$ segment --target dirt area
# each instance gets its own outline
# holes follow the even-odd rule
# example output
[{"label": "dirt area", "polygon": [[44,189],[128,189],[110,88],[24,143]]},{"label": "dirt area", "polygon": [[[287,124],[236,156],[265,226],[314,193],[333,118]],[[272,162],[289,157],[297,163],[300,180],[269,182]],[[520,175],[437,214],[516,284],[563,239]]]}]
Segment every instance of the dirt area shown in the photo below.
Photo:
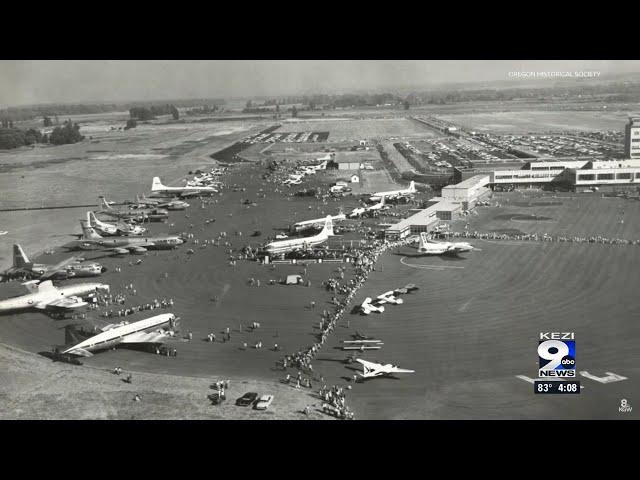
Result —
[{"label": "dirt area", "polygon": [[[243,419],[247,420],[274,419],[331,419],[319,411],[320,400],[311,396],[308,390],[299,390],[281,383],[230,379],[230,386],[226,393],[228,400],[219,406],[211,404],[206,396],[213,392],[210,388],[211,383],[220,379],[212,379],[134,372],[132,384],[124,383],[123,378],[127,372],[119,376],[103,369],[52,362],[44,357],[12,347],[0,343],[0,362],[3,366],[0,376],[0,419],[105,419]],[[249,407],[235,407],[235,399],[247,392],[268,393],[276,396],[268,411],[257,411]],[[302,414],[305,405],[314,406],[309,416]],[[135,395],[140,395],[141,401],[134,401]]]}]

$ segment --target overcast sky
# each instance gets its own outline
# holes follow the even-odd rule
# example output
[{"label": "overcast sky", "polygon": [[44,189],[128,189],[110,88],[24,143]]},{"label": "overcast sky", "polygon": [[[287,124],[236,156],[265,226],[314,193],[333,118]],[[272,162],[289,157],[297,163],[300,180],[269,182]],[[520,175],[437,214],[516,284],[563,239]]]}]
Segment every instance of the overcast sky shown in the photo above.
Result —
[{"label": "overcast sky", "polygon": [[199,98],[291,95],[313,93],[341,93],[365,90],[375,90],[422,86],[452,82],[508,80],[508,73],[514,71],[601,71],[601,75],[640,72],[640,61],[381,61],[319,61],[138,61],[0,61],[0,107],[44,103],[94,102]]}]

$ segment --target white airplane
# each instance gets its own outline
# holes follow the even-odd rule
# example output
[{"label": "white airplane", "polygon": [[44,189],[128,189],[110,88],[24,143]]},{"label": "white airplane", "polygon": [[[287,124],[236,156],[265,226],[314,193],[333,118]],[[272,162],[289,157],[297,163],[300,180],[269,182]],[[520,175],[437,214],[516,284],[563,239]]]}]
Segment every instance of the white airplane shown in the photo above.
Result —
[{"label": "white airplane", "polygon": [[308,168],[312,168],[316,171],[325,170],[327,166],[327,160],[329,160],[331,159],[330,155],[328,159],[324,158],[319,158],[316,160],[323,160],[320,164],[314,165],[312,165]]},{"label": "white airplane", "polygon": [[355,218],[359,217],[368,212],[373,211],[382,210],[380,209],[386,208],[385,205],[386,201],[384,195],[380,201],[380,202],[374,205],[367,207],[356,208],[349,214],[349,218]]},{"label": "white airplane", "polygon": [[389,291],[382,294],[377,297],[379,303],[404,304],[404,300],[403,299],[396,296],[396,292],[392,290],[393,291]]},{"label": "white airplane", "polygon": [[386,201],[385,200],[386,196],[382,196],[379,203],[373,205],[369,207],[365,207],[366,212],[367,211],[374,211],[383,209],[385,206]]},{"label": "white airplane", "polygon": [[123,255],[128,253],[143,254],[150,250],[158,250],[173,249],[184,243],[184,240],[178,236],[150,237],[122,237],[104,238],[97,233],[86,220],[81,220],[83,233],[80,239],[64,246],[66,248],[72,250],[97,250],[110,251],[117,255]]},{"label": "white airplane", "polygon": [[[303,231],[312,228],[317,228],[324,224],[327,218],[319,218],[317,219],[309,220],[295,223],[293,226],[293,230],[297,232]],[[330,217],[333,222],[345,220],[346,216],[342,213],[338,214]]]},{"label": "white airplane", "polygon": [[379,201],[382,197],[386,197],[390,199],[394,199],[400,197],[406,196],[410,196],[416,193],[415,182],[411,181],[408,188],[399,190],[382,192],[377,192],[373,194],[370,198],[371,201]]},{"label": "white airplane", "polygon": [[168,217],[168,211],[160,208],[144,208],[120,210],[114,209],[108,201],[101,195],[100,200],[102,208],[98,213],[106,215],[113,218],[142,222],[155,220],[155,221],[167,219]]},{"label": "white airplane", "polygon": [[143,207],[155,207],[164,208],[168,210],[184,210],[190,206],[188,203],[180,200],[173,200],[165,201],[153,199],[147,199],[144,194],[142,196],[136,195],[136,205]]},{"label": "white airplane", "polygon": [[[80,342],[61,352],[63,354],[67,354],[88,357],[94,356],[92,352],[112,348],[120,344],[156,344],[163,343],[168,337],[172,337],[172,331],[175,327],[176,318],[174,314],[166,313],[131,323],[123,322],[119,324],[109,325],[101,330],[102,332]],[[164,327],[170,327],[166,331]]]},{"label": "white airplane", "polygon": [[379,313],[383,313],[384,311],[384,306],[380,306],[372,304],[372,299],[368,296],[361,305],[360,309],[363,314],[368,315],[373,312]]},{"label": "white airplane", "polygon": [[426,232],[422,232],[420,235],[420,241],[418,247],[418,252],[425,255],[457,254],[458,253],[471,251],[475,248],[470,244],[466,242],[438,242],[431,240]]},{"label": "white airplane", "polygon": [[347,216],[350,218],[357,218],[364,214],[366,211],[366,209],[362,207],[358,207],[360,208],[356,208]]},{"label": "white airplane", "polygon": [[131,225],[123,222],[116,224],[109,223],[98,220],[94,212],[89,211],[87,214],[87,219],[88,225],[96,230],[100,235],[107,236],[118,236],[141,235],[146,232],[146,228],[136,225]]},{"label": "white airplane", "polygon": [[402,369],[394,365],[390,364],[380,364],[360,359],[356,359],[356,361],[363,365],[363,373],[359,376],[364,379],[365,379],[391,375],[391,374],[396,373],[415,373],[415,371],[413,370]]},{"label": "white airplane", "polygon": [[8,231],[0,231],[0,236],[8,234]]},{"label": "white airplane", "polygon": [[97,263],[81,263],[85,260],[79,257],[72,257],[57,264],[36,264],[30,261],[22,248],[19,244],[14,244],[13,249],[13,266],[5,273],[20,273],[29,275],[32,278],[38,278],[39,280],[56,279],[64,279],[80,277],[97,276],[107,270],[103,266]]},{"label": "white airplane", "polygon": [[333,224],[331,216],[326,216],[325,223],[323,230],[318,234],[313,236],[272,242],[266,245],[264,250],[270,254],[274,254],[285,253],[300,250],[305,250],[325,242],[329,237],[334,235],[333,228]]},{"label": "white airplane", "polygon": [[151,192],[156,195],[165,194],[183,196],[218,193],[218,190],[209,186],[194,186],[174,187],[170,187],[163,185],[159,177],[153,177]]},{"label": "white airplane", "polygon": [[71,309],[82,307],[87,305],[83,298],[100,291],[109,292],[109,285],[98,283],[83,283],[58,287],[54,286],[51,280],[47,280],[40,283],[37,279],[22,284],[28,289],[29,293],[24,295],[11,298],[0,301],[0,312],[4,312],[34,308],[42,310]]}]

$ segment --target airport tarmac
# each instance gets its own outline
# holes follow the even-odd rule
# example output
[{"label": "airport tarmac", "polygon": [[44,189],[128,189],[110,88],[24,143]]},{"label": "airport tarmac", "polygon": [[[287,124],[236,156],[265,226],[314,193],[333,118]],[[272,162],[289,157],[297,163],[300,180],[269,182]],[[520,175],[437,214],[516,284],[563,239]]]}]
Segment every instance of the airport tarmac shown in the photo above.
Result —
[{"label": "airport tarmac", "polygon": [[[451,260],[443,257],[411,257],[411,249],[385,254],[353,303],[412,282],[421,289],[405,296],[404,305],[389,306],[383,314],[364,316],[346,314],[313,363],[316,374],[322,374],[328,384],[348,385],[353,372],[342,362],[347,354],[335,348],[357,330],[384,340],[383,350],[363,354],[364,359],[390,362],[417,373],[356,383],[347,395],[347,403],[359,419],[514,418],[637,418],[635,413],[620,415],[617,409],[621,398],[637,398],[640,371],[636,340],[640,333],[636,320],[640,310],[634,287],[640,262],[637,246],[540,244],[510,245],[476,241],[482,249]],[[302,271],[304,267],[278,265],[274,269],[244,260],[231,267],[225,247],[187,243],[175,251],[101,260],[109,269],[100,280],[111,285],[113,293],[125,293],[124,284],[133,284],[137,295],[127,297],[128,306],[171,297],[176,305],[170,310],[180,317],[182,333],[193,332],[193,341],[176,340],[177,358],[123,349],[105,352],[85,360],[86,365],[193,376],[243,377],[276,382],[286,374],[275,365],[282,356],[313,344],[316,324],[331,295],[320,285],[338,268],[336,264],[309,265],[306,270],[312,287],[269,285],[267,281]],[[224,181],[247,186],[245,192],[226,189],[216,202],[201,208],[197,200],[188,211],[170,213],[171,232],[190,232],[201,242],[225,231],[234,248],[264,241],[249,235],[259,229],[265,236],[295,221],[337,213],[338,201],[319,206],[316,199],[298,198],[289,200],[262,182],[260,166],[240,165]],[[538,332],[546,330],[576,331],[578,369],[602,376],[611,371],[628,379],[604,385],[582,377],[583,394],[570,398],[534,396],[532,385],[516,376],[536,377]],[[38,312],[2,316],[0,320],[0,339],[33,352],[47,351],[64,340],[64,321],[56,321]],[[229,326],[231,342],[205,342],[208,333],[220,333]],[[137,313],[125,319],[131,321],[151,316],[156,311]],[[105,320],[88,313],[98,326],[123,319]],[[151,225],[153,233],[167,232],[167,225]],[[246,330],[256,320],[262,327],[252,333]],[[257,201],[257,207],[242,205],[243,198]],[[248,278],[260,279],[261,287],[248,285]],[[259,187],[267,191],[267,199],[257,198]],[[260,340],[264,349],[250,348]],[[316,309],[308,308],[311,299],[316,302]],[[282,352],[270,350],[277,342]],[[37,259],[49,262],[49,255]]]}]

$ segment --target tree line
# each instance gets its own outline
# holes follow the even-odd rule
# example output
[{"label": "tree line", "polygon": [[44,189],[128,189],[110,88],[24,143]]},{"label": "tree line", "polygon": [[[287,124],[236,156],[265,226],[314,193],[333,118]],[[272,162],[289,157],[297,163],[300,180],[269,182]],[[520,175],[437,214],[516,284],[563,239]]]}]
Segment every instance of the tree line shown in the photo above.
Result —
[{"label": "tree line", "polygon": [[133,107],[129,110],[130,118],[141,121],[153,120],[158,116],[171,114],[175,120],[179,120],[179,110],[173,105],[168,104],[159,106],[153,105],[149,107]]},{"label": "tree line", "polygon": [[31,145],[38,143],[58,145],[76,143],[86,138],[80,134],[80,125],[69,120],[62,125],[54,128],[50,135],[42,134],[39,130],[31,128],[26,130],[13,127],[13,122],[3,120],[0,130],[0,149],[11,149]]}]

